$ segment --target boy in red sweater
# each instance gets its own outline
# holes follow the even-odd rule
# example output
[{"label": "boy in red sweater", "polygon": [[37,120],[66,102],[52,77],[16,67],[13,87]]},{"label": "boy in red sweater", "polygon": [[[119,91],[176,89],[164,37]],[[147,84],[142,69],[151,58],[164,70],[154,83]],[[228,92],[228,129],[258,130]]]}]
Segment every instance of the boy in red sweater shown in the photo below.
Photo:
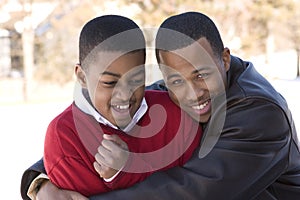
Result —
[{"label": "boy in red sweater", "polygon": [[110,191],[116,189],[128,187],[143,180],[153,172],[184,164],[192,155],[193,151],[199,146],[202,130],[198,122],[193,120],[170,100],[166,92],[150,91],[144,92],[145,68],[145,42],[143,34],[139,27],[130,19],[114,15],[106,15],[91,20],[82,29],[79,41],[79,62],[74,69],[79,83],[75,87],[74,102],[51,122],[48,127],[45,140],[44,159],[45,167],[50,180],[60,188],[77,191],[86,196]]}]

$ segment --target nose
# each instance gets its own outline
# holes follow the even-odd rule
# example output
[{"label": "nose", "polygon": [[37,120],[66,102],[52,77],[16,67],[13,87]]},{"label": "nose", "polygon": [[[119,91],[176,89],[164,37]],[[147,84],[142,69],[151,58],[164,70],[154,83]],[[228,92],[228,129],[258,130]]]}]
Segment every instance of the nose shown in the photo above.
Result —
[{"label": "nose", "polygon": [[119,100],[122,101],[128,101],[132,95],[133,94],[132,89],[131,87],[125,84],[126,85],[122,85],[120,83],[116,88],[115,86],[114,93],[114,97]]},{"label": "nose", "polygon": [[186,99],[189,101],[197,101],[198,99],[204,95],[204,90],[200,87],[198,86],[200,85],[192,84],[188,84],[186,88]]}]

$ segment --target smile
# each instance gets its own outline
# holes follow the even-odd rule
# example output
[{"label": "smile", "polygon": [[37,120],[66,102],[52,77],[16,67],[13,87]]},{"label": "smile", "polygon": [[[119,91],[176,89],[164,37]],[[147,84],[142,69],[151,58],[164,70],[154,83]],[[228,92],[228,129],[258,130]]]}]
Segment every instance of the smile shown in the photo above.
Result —
[{"label": "smile", "polygon": [[193,109],[196,110],[202,110],[209,104],[209,100],[199,105],[192,106]]},{"label": "smile", "polygon": [[127,103],[129,104],[121,104],[123,105],[119,104],[115,104],[111,105],[112,109],[117,113],[119,114],[117,115],[122,114],[126,114],[127,112],[127,115],[130,109],[131,105],[132,104]]},{"label": "smile", "polygon": [[129,109],[130,104],[129,106],[129,104],[125,105],[115,105],[112,107],[118,108],[116,109],[124,110]]}]

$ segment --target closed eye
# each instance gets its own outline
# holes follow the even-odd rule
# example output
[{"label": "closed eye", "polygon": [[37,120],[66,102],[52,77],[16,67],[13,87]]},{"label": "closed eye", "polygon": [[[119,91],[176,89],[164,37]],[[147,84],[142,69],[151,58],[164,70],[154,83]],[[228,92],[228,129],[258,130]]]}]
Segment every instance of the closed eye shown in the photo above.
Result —
[{"label": "closed eye", "polygon": [[117,81],[102,81],[102,84],[109,86],[113,86],[117,84]]}]

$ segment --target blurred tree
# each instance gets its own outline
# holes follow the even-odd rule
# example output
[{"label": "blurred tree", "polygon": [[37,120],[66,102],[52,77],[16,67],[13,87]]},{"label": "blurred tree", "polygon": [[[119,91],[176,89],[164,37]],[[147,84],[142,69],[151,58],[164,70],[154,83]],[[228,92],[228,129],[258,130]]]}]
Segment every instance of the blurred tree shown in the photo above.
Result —
[{"label": "blurred tree", "polygon": [[[299,0],[251,0],[247,1],[233,0],[225,0],[221,1],[213,0],[170,0],[166,1],[150,0],[122,0],[102,1],[90,0],[92,1],[69,0],[57,1],[57,6],[50,16],[35,30],[36,34],[35,59],[35,77],[39,80],[50,80],[60,83],[64,83],[72,79],[73,66],[77,62],[78,48],[78,36],[80,29],[86,21],[98,15],[110,13],[126,15],[132,18],[142,27],[158,27],[163,20],[171,15],[187,11],[200,11],[210,16],[216,23],[219,28],[225,44],[235,53],[241,54],[244,56],[263,54],[268,55],[277,49],[290,48],[293,44],[293,48],[299,51],[300,30],[299,4]],[[116,8],[109,10],[105,5],[109,3]],[[34,2],[47,0],[31,0]],[[137,8],[133,11],[130,6]]]},{"label": "blurred tree", "polygon": [[34,30],[32,20],[32,0],[28,0],[28,1],[24,0],[22,3],[23,11],[28,14],[23,18],[22,42],[23,56],[24,80],[23,87],[23,95],[24,101],[28,101],[29,99],[30,94],[32,91],[33,74],[34,62],[34,53],[33,55],[34,47]]},{"label": "blurred tree", "polygon": [[63,0],[65,1],[59,1],[55,9],[49,17],[39,27],[41,31],[39,38],[36,45],[36,57],[37,67],[35,73],[35,75],[38,80],[49,81],[53,81],[57,83],[62,84],[72,80],[73,70],[75,65],[78,60],[78,40],[80,27],[90,19],[96,15],[90,4],[79,1]]},{"label": "blurred tree", "polygon": [[292,4],[289,8],[289,13],[287,21],[287,27],[289,35],[288,35],[292,42],[294,48],[297,54],[297,77],[299,77],[300,75],[300,15],[299,11],[300,9],[300,0],[293,0],[294,4]]}]

